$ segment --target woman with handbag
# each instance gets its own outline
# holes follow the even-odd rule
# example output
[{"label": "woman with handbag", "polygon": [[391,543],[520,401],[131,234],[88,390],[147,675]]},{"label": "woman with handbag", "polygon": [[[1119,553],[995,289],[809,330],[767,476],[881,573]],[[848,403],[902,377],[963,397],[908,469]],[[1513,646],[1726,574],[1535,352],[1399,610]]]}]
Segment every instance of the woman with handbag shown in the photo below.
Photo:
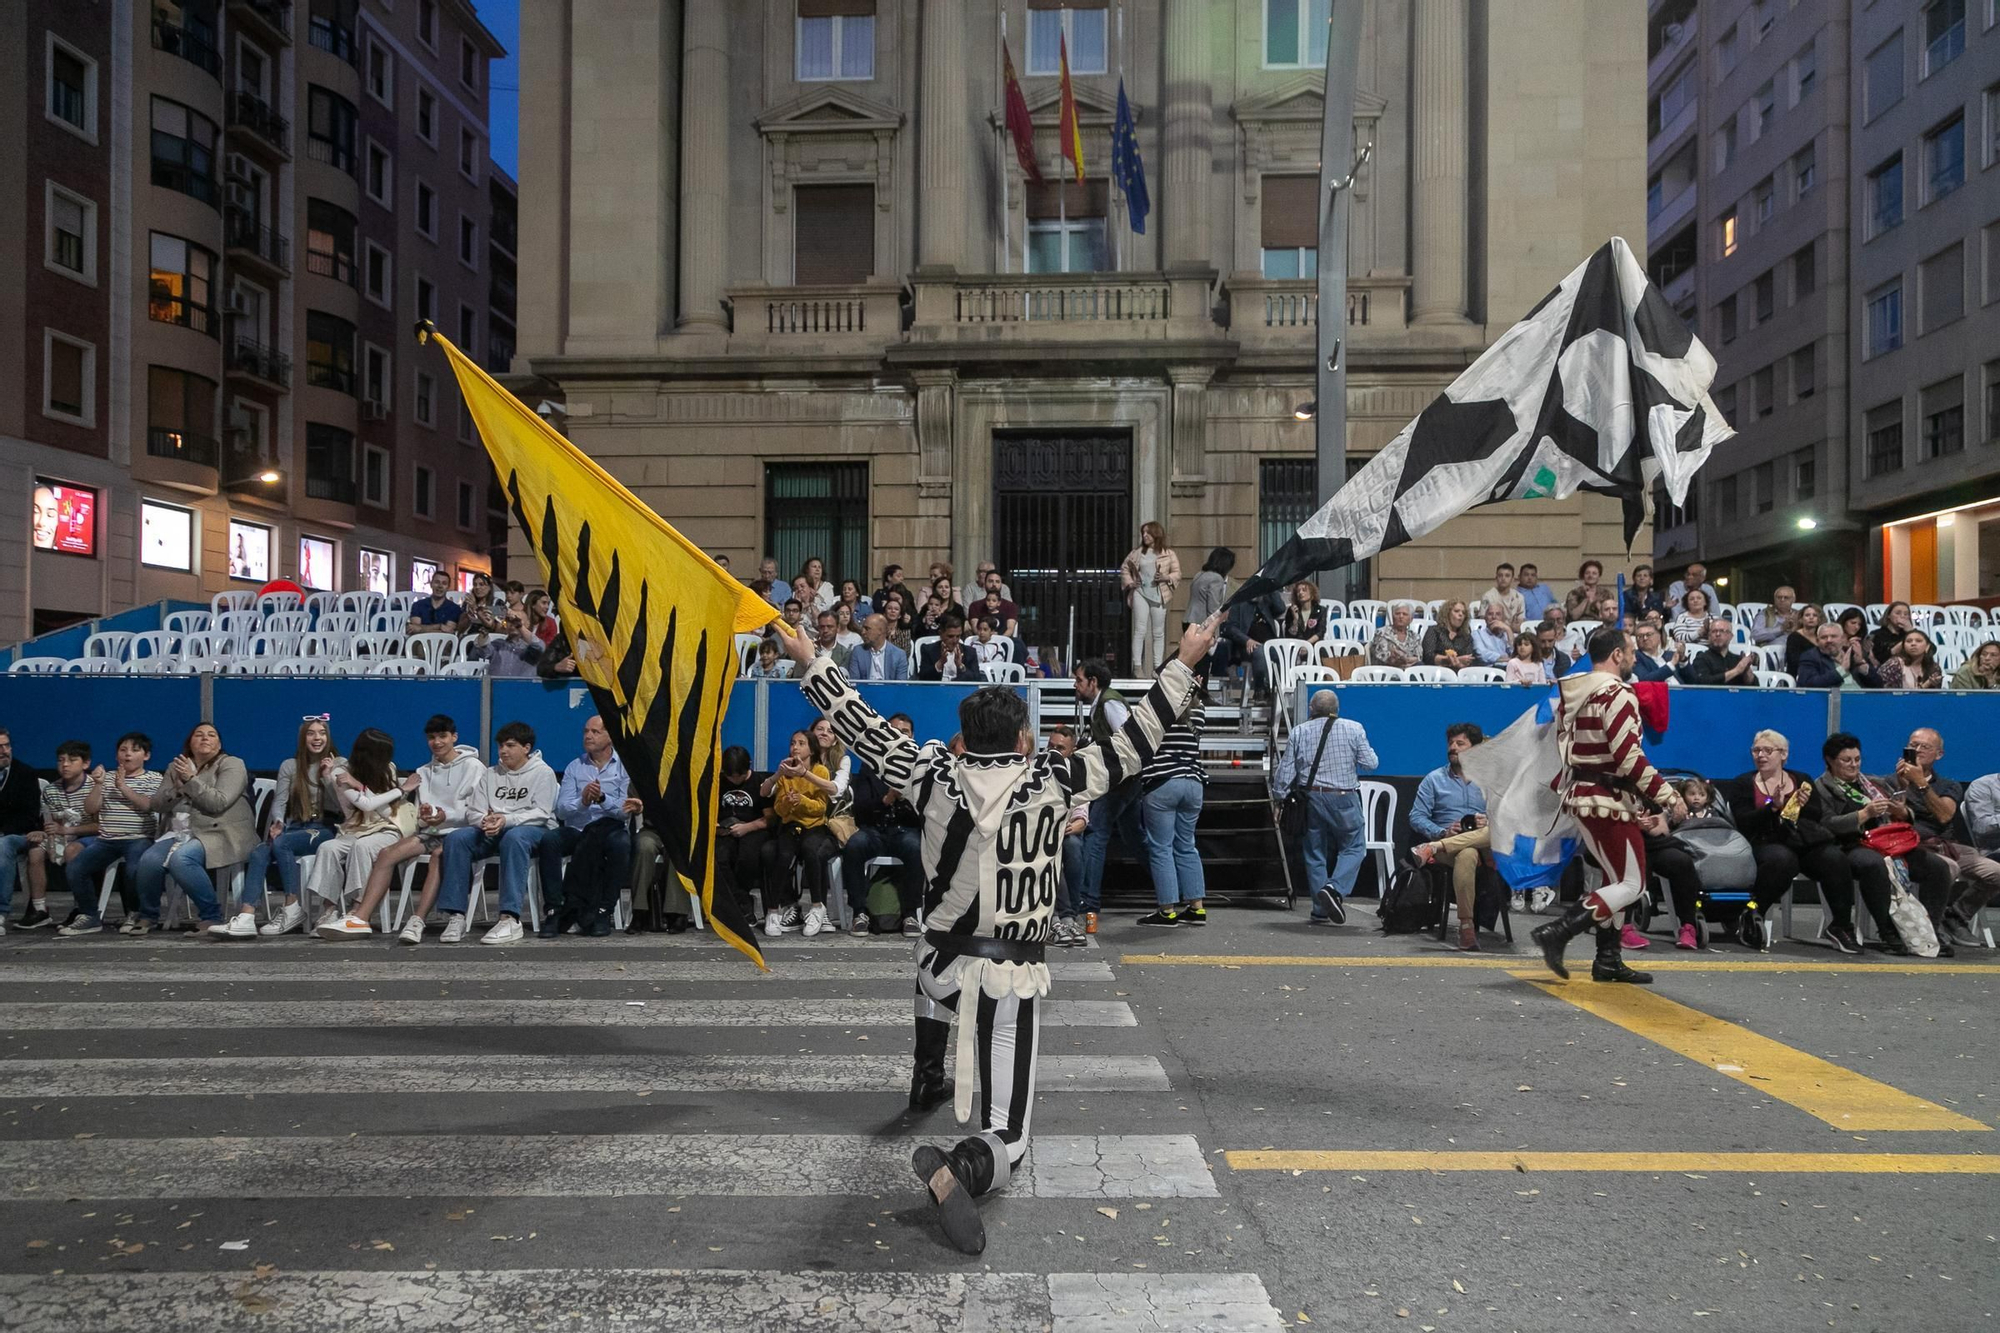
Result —
[{"label": "woman with handbag", "polygon": [[[805,731],[793,732],[788,757],[763,785],[762,795],[771,799],[777,823],[762,853],[767,936],[774,937],[800,929],[809,937],[832,929],[825,908],[830,864],[839,853],[839,843],[827,824],[835,784],[827,768],[814,762],[812,737]],[[795,866],[802,866],[810,909],[803,916],[790,883]],[[777,906],[781,901],[791,904],[781,910]]]},{"label": "woman with handbag", "polygon": [[1813,780],[1803,772],[1788,769],[1789,741],[1782,733],[1767,729],[1757,732],[1751,742],[1752,771],[1715,783],[1717,795],[1727,807],[1735,827],[1749,840],[1757,864],[1752,903],[1745,916],[1777,903],[1801,872],[1819,883],[1835,919],[1827,931],[1842,953],[1860,953],[1852,922],[1854,894],[1853,874],[1846,856],[1824,823],[1825,803]]},{"label": "woman with handbag", "polygon": [[1900,955],[1951,953],[1951,945],[1937,941],[1924,905],[1943,902],[1952,882],[1952,867],[1936,854],[1920,847],[1907,804],[1892,795],[1894,783],[1862,774],[1859,738],[1839,731],[1828,737],[1822,748],[1827,770],[1814,782],[1823,804],[1825,824],[1846,856],[1855,881],[1875,920],[1885,951]]},{"label": "woman with handbag", "polygon": [[220,867],[243,864],[256,844],[255,816],[248,799],[248,773],[242,760],[224,752],[217,728],[203,722],[190,731],[181,753],[168,765],[162,782],[148,803],[166,834],[140,856],[135,872],[139,901],[138,914],[128,918],[120,933],[142,937],[160,929],[162,897],[169,877],[195,905],[205,925],[220,923],[223,910],[212,875]]}]

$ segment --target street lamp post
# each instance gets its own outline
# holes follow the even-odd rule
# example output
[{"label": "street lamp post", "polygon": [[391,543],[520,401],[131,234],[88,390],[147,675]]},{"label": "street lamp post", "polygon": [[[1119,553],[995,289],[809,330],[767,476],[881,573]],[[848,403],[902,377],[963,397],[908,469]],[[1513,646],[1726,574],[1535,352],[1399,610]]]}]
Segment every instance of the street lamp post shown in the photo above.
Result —
[{"label": "street lamp post", "polygon": [[[1357,83],[1363,0],[1332,0],[1330,7],[1321,156],[1315,411],[1318,504],[1324,505],[1346,481],[1347,361],[1344,346],[1347,304],[1350,195],[1355,176],[1372,149],[1372,144],[1357,157],[1353,154],[1353,107]],[[1347,602],[1354,595],[1355,567],[1350,565],[1339,570],[1323,572],[1320,585],[1326,596]]]}]

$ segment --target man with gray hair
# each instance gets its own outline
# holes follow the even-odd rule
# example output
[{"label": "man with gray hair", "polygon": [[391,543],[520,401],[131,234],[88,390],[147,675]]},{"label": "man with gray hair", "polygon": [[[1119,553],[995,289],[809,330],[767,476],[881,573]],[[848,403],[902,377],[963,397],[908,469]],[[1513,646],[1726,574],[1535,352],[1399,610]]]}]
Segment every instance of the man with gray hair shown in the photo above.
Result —
[{"label": "man with gray hair", "polygon": [[1690,657],[1678,670],[1683,684],[1714,686],[1752,686],[1756,684],[1754,669],[1757,660],[1748,653],[1729,652],[1734,634],[1732,623],[1719,617],[1711,617],[1704,624],[1705,651]]},{"label": "man with gray hair", "polygon": [[1365,827],[1359,789],[1359,772],[1375,770],[1379,761],[1360,723],[1339,717],[1338,695],[1330,687],[1311,694],[1308,720],[1297,727],[1274,775],[1273,791],[1283,796],[1297,782],[1307,795],[1307,818],[1301,853],[1314,904],[1309,924],[1336,925],[1346,921],[1344,901],[1351,893],[1365,854]]}]

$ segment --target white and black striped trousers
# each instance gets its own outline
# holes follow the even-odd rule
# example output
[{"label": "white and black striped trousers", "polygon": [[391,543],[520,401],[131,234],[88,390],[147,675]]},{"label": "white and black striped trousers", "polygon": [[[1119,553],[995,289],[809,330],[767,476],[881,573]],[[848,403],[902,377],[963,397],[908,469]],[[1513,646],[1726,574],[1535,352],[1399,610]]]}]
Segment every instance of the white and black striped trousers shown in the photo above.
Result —
[{"label": "white and black striped trousers", "polygon": [[[994,1160],[993,1179],[986,1192],[1002,1189],[1025,1154],[1034,1097],[1039,1043],[1040,999],[1010,995],[997,999],[982,992],[975,995],[976,1061],[983,1132],[973,1137],[982,1141]],[[921,947],[915,1001],[916,1017],[948,1022],[959,1012],[962,991],[956,980],[939,977],[934,969],[947,961],[927,944]],[[955,1076],[962,1081],[973,1073],[960,1067]]]}]

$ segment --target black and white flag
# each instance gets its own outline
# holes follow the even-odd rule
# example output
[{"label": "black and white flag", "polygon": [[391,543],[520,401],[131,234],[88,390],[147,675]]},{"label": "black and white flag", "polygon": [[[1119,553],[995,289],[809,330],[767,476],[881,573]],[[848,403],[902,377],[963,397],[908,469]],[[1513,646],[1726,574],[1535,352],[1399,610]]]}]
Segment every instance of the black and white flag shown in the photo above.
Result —
[{"label": "black and white flag", "polygon": [[1351,564],[1429,533],[1473,507],[1509,500],[1567,497],[1580,488],[1623,499],[1627,545],[1644,521],[1646,498],[1658,478],[1677,505],[1684,502],[1690,480],[1714,446],[1734,434],[1708,395],[1716,361],[1650,283],[1625,240],[1614,237],[1571,273],[1342,487],[1232,598],[1233,603],[1278,589],[1314,572]]}]

